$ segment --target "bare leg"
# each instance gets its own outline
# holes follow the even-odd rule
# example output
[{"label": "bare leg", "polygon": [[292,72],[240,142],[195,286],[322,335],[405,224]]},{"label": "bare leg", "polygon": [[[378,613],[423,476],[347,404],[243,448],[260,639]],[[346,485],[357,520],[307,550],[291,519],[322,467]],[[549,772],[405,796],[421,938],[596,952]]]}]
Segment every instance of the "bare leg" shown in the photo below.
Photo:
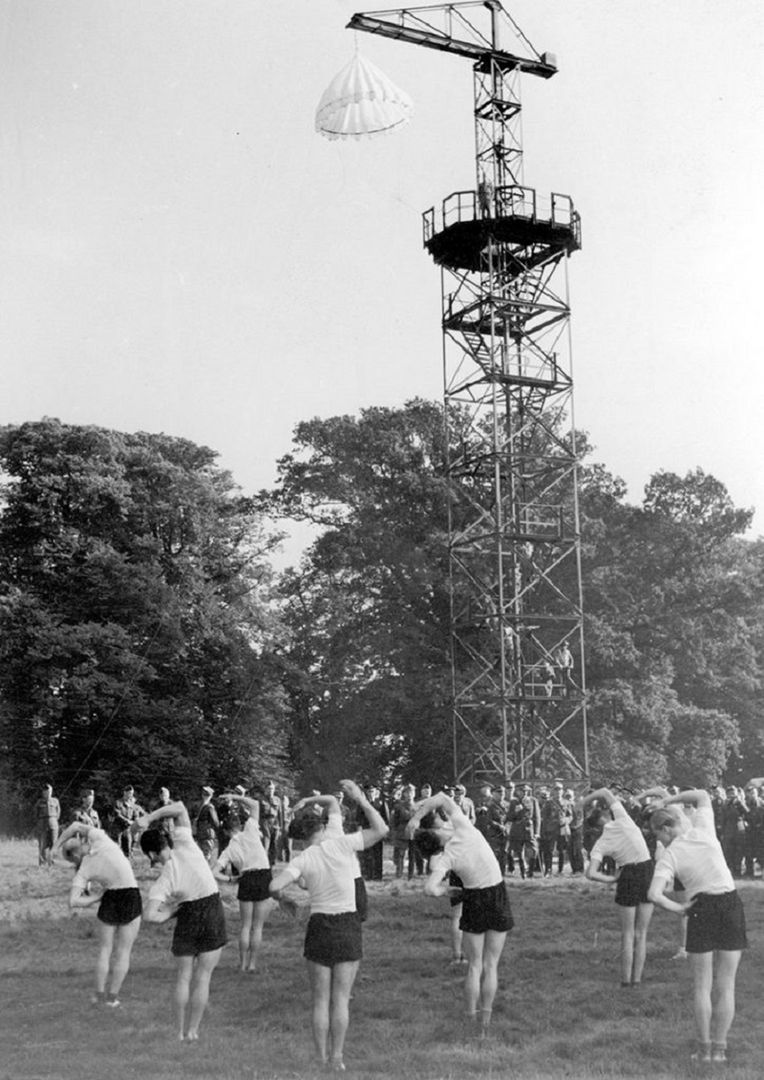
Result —
[{"label": "bare leg", "polygon": [[328,1040],[330,1021],[330,1012],[332,969],[311,961],[307,961],[308,970],[312,996],[312,1030],[314,1043],[320,1063],[326,1063],[328,1059]]},{"label": "bare leg", "polygon": [[174,1001],[178,1036],[181,1041],[185,1038],[185,1015],[190,995],[190,986],[195,957],[191,956],[176,957],[176,979],[174,991]]},{"label": "bare leg", "polygon": [[[678,951],[672,956],[671,960],[682,960],[687,959],[686,944],[688,919],[684,917],[679,920],[680,924],[680,937]],[[674,890],[673,899],[678,903],[685,903],[686,894],[684,890]]]},{"label": "bare leg", "polygon": [[344,1044],[349,1023],[349,1002],[352,989],[359,967],[359,961],[336,963],[331,970],[331,1002],[330,1007],[331,1055],[331,1062],[336,1067],[340,1067],[342,1063]]},{"label": "bare leg", "polygon": [[458,904],[451,908],[451,936],[452,958],[453,962],[458,962],[462,957],[462,932],[459,925],[462,911],[462,905]]},{"label": "bare leg", "polygon": [[620,956],[621,966],[621,985],[631,985],[634,966],[634,947],[635,937],[636,907],[618,906],[621,935],[621,952]]},{"label": "bare leg", "polygon": [[210,981],[212,973],[219,962],[222,952],[222,947],[211,951],[200,953],[196,959],[193,971],[189,1009],[189,1018],[186,1036],[189,1040],[198,1040],[198,1030],[208,1002]]},{"label": "bare leg", "polygon": [[463,950],[468,963],[464,987],[466,1013],[468,1018],[477,1018],[478,1006],[480,999],[482,967],[483,968],[484,935],[463,932]]},{"label": "bare leg", "polygon": [[711,993],[713,980],[713,952],[691,954],[694,990],[694,1014],[698,1040],[701,1044],[710,1044],[711,1039],[710,1030],[712,1009]]},{"label": "bare leg", "polygon": [[640,984],[646,959],[647,939],[647,933],[653,912],[653,905],[648,903],[641,903],[636,910],[632,978],[632,984]]},{"label": "bare leg", "polygon": [[498,988],[498,964],[503,951],[506,939],[507,933],[488,930],[482,936],[484,940],[482,956],[482,971],[480,995],[480,1003],[481,1025],[483,1033],[488,1032],[491,1016],[493,1002]]},{"label": "bare leg", "polygon": [[726,1047],[727,1036],[735,1014],[735,983],[737,970],[741,957],[741,951],[718,951],[715,955],[715,978],[716,1000],[713,1008],[711,1024],[711,1041],[717,1046]]},{"label": "bare leg", "polygon": [[266,920],[277,905],[275,901],[270,899],[254,903],[248,947],[249,959],[247,970],[251,973],[255,971],[258,958],[262,946],[263,930]]},{"label": "bare leg", "polygon": [[114,949],[109,982],[109,993],[115,997],[118,995],[129,968],[132,947],[139,931],[141,920],[140,915],[128,924],[117,926],[114,941]]},{"label": "bare leg", "polygon": [[239,901],[240,921],[240,926],[238,943],[239,951],[239,966],[241,971],[247,971],[251,962],[250,949],[250,936],[252,931],[252,927],[254,908],[254,903],[249,901]]},{"label": "bare leg", "polygon": [[100,995],[105,994],[111,954],[116,927],[99,922],[99,941],[95,972],[96,980],[96,992]]}]

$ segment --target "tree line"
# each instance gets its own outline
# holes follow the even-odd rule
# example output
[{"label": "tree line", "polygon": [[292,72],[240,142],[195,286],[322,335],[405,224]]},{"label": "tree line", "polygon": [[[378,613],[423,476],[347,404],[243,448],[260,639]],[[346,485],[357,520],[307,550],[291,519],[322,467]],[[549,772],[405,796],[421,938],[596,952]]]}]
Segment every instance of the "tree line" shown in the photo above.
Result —
[{"label": "tree line", "polygon": [[[446,780],[452,775],[445,429],[440,405],[416,399],[401,406],[298,423],[291,452],[279,460],[274,488],[247,497],[208,449],[169,435],[130,434],[45,420],[0,428],[0,784],[7,817],[33,800],[44,779],[73,800],[83,785],[114,795],[127,780],[143,791],[167,784],[178,795],[242,778],[326,789],[341,775]],[[629,504],[623,482],[594,460],[585,435],[578,433],[591,774],[604,784],[703,784],[764,773],[764,738],[758,712],[764,640],[763,541],[747,539],[753,511],[735,507],[723,483],[697,469],[682,477],[661,471],[648,482],[641,505]],[[297,566],[277,574],[272,563],[284,520],[312,523],[317,535]]]}]

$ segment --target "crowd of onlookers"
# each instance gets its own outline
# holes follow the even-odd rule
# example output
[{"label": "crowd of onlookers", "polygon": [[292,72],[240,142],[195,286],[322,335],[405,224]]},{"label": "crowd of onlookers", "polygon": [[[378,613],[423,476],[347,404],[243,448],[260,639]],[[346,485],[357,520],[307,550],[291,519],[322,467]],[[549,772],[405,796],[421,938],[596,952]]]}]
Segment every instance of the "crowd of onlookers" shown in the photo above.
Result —
[{"label": "crowd of onlookers", "polygon": [[[133,787],[128,784],[119,798],[104,805],[97,806],[95,789],[83,789],[78,803],[69,816],[70,820],[102,829],[119,844],[124,854],[129,858],[135,845],[135,824],[145,813],[171,804],[173,800],[167,787],[160,788],[155,799],[148,801],[146,806],[140,803]],[[228,844],[236,823],[242,824],[247,812],[237,801],[224,797],[215,798],[213,787],[204,784],[191,811],[194,835],[199,846],[209,861],[215,852],[223,850]],[[288,794],[279,791],[274,781],[269,781],[256,795],[260,808],[260,830],[272,866],[277,861],[289,861],[291,850],[288,826],[291,819],[290,800]],[[45,784],[34,809],[35,828],[38,841],[40,865],[50,865],[52,850],[58,838],[62,815],[61,805],[50,784]],[[230,789],[239,796],[247,792],[241,784]]]},{"label": "crowd of onlookers", "polygon": [[[470,797],[464,784],[443,787],[489,843],[504,873],[526,878],[583,872],[600,829],[584,811],[574,789],[558,778],[548,784],[512,783],[477,786]],[[717,832],[728,866],[735,877],[752,876],[764,868],[764,778],[754,778],[744,788],[715,786],[710,792]],[[374,784],[365,785],[366,796],[388,826],[387,851],[392,857],[394,878],[412,878],[427,870],[406,829],[418,802],[434,794],[430,784],[398,783],[387,794]],[[71,819],[104,828],[129,856],[134,844],[134,823],[145,811],[129,785],[111,805],[97,810],[94,791],[86,788]],[[212,787],[204,785],[191,812],[196,840],[208,859],[228,845],[234,820],[245,813],[240,804],[216,796]],[[291,841],[287,830],[292,817],[290,795],[272,780],[252,795],[260,801],[260,831],[272,865],[291,859]],[[40,864],[49,863],[62,809],[49,784],[45,786],[35,808]],[[366,880],[382,880],[385,872],[383,842],[361,854],[361,870]],[[364,827],[356,806],[344,806],[339,792],[346,832]],[[622,793],[623,803],[638,823],[643,810],[637,800]],[[171,803],[169,790],[163,786],[147,810]],[[233,790],[243,795],[246,789],[239,784]]]}]

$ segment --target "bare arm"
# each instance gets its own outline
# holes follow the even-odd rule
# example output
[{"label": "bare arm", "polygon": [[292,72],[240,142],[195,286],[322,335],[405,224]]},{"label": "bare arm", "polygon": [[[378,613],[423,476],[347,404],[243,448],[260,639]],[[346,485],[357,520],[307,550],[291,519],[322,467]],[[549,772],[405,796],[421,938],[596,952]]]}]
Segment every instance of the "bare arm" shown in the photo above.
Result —
[{"label": "bare arm", "polygon": [[680,804],[689,805],[697,807],[706,807],[711,806],[711,800],[707,791],[700,789],[694,789],[681,792],[673,796],[670,796],[666,801],[666,805],[673,804]]},{"label": "bare arm", "polygon": [[303,810],[309,807],[316,806],[327,807],[329,813],[336,812],[341,812],[338,800],[334,795],[328,794],[323,795],[318,795],[301,798],[292,809],[293,815],[296,815]]},{"label": "bare arm", "polygon": [[250,818],[259,824],[260,810],[260,805],[259,801],[248,796],[235,793],[225,793],[222,798],[241,803],[248,810]]},{"label": "bare arm", "polygon": [[621,801],[613,794],[611,790],[603,787],[590,792],[583,798],[583,805],[585,806],[594,801],[603,801],[609,809],[615,801]]},{"label": "bare arm", "polygon": [[65,828],[58,838],[56,845],[58,849],[69,839],[75,836],[82,836],[87,837],[94,826],[80,822],[74,822]]},{"label": "bare arm", "polygon": [[354,781],[347,779],[340,782],[340,786],[346,796],[356,802],[365,815],[369,825],[362,832],[365,848],[371,847],[388,834],[389,830],[387,825],[381,815],[372,805],[366,797],[362,790]]},{"label": "bare arm", "polygon": [[296,881],[295,877],[288,871],[281,871],[272,878],[269,887],[270,894],[278,903],[282,911],[291,916],[296,916],[299,905],[296,900],[291,897],[285,895],[285,890]]},{"label": "bare arm", "polygon": [[617,873],[612,875],[605,874],[600,869],[603,859],[600,857],[592,857],[586,869],[585,874],[587,879],[610,885],[616,883],[618,877]]},{"label": "bare arm", "polygon": [[646,789],[635,796],[638,801],[643,802],[649,798],[658,798],[664,801],[670,798],[667,788],[660,786],[655,786]]},{"label": "bare arm", "polygon": [[439,860],[435,858],[435,863],[428,876],[423,889],[425,895],[438,897],[450,894],[451,889],[448,883],[448,870],[441,869],[438,865]]},{"label": "bare arm", "polygon": [[231,883],[233,880],[231,861],[227,853],[229,849],[226,847],[219,855],[212,868],[213,877],[222,882]]},{"label": "bare arm", "polygon": [[102,895],[102,890],[91,892],[89,888],[83,888],[82,885],[76,883],[71,886],[68,903],[70,908],[85,908],[100,902]]},{"label": "bare arm", "polygon": [[183,802],[177,801],[158,808],[150,813],[139,819],[137,823],[141,830],[149,827],[157,821],[167,818],[172,818],[177,826],[191,828],[191,822],[187,810]]},{"label": "bare arm", "polygon": [[287,888],[296,881],[295,876],[288,870],[283,870],[273,876],[269,885],[269,890],[271,894],[277,898]]},{"label": "bare arm", "polygon": [[143,909],[143,916],[144,920],[154,923],[163,923],[171,919],[177,910],[177,906],[168,903],[162,900],[149,898],[145,903]]},{"label": "bare arm", "polygon": [[407,824],[406,833],[411,838],[422,820],[427,814],[433,811],[442,812],[455,826],[459,823],[464,824],[468,819],[451,797],[444,792],[437,792],[436,794],[420,802],[417,806],[414,814]]},{"label": "bare arm", "polygon": [[683,903],[677,902],[664,894],[669,882],[663,878],[654,878],[648,890],[648,901],[671,912],[684,916],[694,903],[694,899]]}]

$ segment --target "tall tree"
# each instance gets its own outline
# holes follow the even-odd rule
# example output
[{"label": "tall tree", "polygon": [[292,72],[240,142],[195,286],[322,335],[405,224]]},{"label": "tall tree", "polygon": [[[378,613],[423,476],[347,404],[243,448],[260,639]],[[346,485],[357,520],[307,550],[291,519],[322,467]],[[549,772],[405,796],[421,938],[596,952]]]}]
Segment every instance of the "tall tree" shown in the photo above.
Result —
[{"label": "tall tree", "polygon": [[[283,578],[291,642],[285,654],[294,721],[295,750],[307,779],[320,786],[332,782],[340,765],[378,775],[388,771],[438,779],[451,773],[451,730],[444,426],[440,406],[416,400],[399,409],[366,409],[359,416],[307,421],[295,430],[295,451],[280,461],[278,487],[266,500],[272,512],[313,523],[322,530],[300,567]],[[738,767],[738,749],[749,766],[761,735],[753,717],[760,682],[764,612],[760,553],[742,537],[751,513],[734,507],[723,485],[698,469],[682,478],[661,472],[650,481],[641,507],[626,504],[624,483],[594,462],[585,435],[575,436],[583,462],[580,478],[592,773],[612,783],[643,784],[693,775],[697,784]]]},{"label": "tall tree", "polygon": [[112,792],[125,779],[144,789],[165,781],[178,791],[252,772],[264,756],[268,773],[285,758],[281,725],[283,699],[269,651],[275,628],[268,605],[270,540],[252,501],[244,498],[209,449],[163,435],[127,434],[47,420],[0,429],[0,466],[5,476],[0,513],[0,737],[10,775],[20,792],[29,793],[45,776],[70,795],[86,780]]},{"label": "tall tree", "polygon": [[585,605],[587,614],[587,660],[594,769],[613,771],[612,739],[617,734],[623,749],[623,783],[631,760],[644,764],[631,779],[639,787],[651,769],[662,773],[661,779],[687,778],[698,784],[714,781],[735,766],[741,736],[761,681],[761,637],[762,609],[761,570],[753,580],[745,571],[751,560],[751,545],[739,536],[750,524],[751,511],[735,509],[723,484],[697,469],[682,477],[666,472],[657,473],[647,486],[642,507],[624,505],[621,491],[614,490],[615,498],[602,500],[601,482],[593,493],[583,484]]},{"label": "tall tree", "polygon": [[295,746],[307,781],[323,787],[335,781],[341,768],[375,777],[395,769],[420,778],[451,775],[446,564],[446,502],[443,475],[443,418],[438,405],[416,400],[399,409],[371,408],[359,414],[301,423],[295,431],[295,451],[279,461],[279,484],[268,500],[273,513],[316,524],[322,530],[299,569],[286,575],[283,582],[287,621],[293,634],[289,655],[291,693],[296,723]]}]

